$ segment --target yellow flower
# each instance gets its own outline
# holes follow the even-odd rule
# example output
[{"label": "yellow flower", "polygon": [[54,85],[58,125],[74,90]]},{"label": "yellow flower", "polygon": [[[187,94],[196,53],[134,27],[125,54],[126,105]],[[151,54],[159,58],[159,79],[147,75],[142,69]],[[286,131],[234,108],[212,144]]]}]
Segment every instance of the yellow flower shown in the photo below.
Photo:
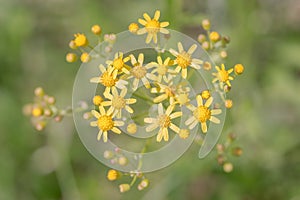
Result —
[{"label": "yellow flower", "polygon": [[96,35],[100,35],[102,31],[101,27],[98,25],[93,25],[91,29],[92,32]]},{"label": "yellow flower", "polygon": [[157,43],[157,33],[162,32],[160,33],[167,34],[170,32],[164,27],[167,27],[169,24],[169,22],[159,22],[160,12],[161,11],[157,10],[154,15],[153,19],[146,13],[143,14],[144,19],[138,19],[139,23],[145,27],[138,30],[137,33],[139,35],[143,34],[148,33],[146,40],[146,42],[147,44],[151,42],[152,38],[154,43]]},{"label": "yellow flower", "polygon": [[33,117],[38,117],[42,115],[43,114],[43,110],[42,107],[38,106],[34,106],[31,113]]},{"label": "yellow flower", "polygon": [[214,110],[209,109],[213,101],[213,97],[210,97],[203,105],[203,100],[201,96],[202,95],[197,95],[196,99],[197,101],[197,107],[187,107],[193,112],[193,116],[190,117],[185,123],[185,125],[189,126],[189,129],[193,129],[199,122],[201,124],[201,128],[204,134],[205,133],[207,132],[207,123],[206,125],[207,120],[211,120],[210,121],[218,124],[220,121],[219,119],[213,116],[213,115],[217,115],[221,113],[223,111],[220,109],[212,109]]},{"label": "yellow flower", "polygon": [[224,64],[222,64],[221,69],[217,66],[215,67],[217,71],[217,73],[213,73],[211,74],[217,78],[214,78],[212,82],[215,83],[213,82],[219,81],[220,85],[220,88],[223,88],[223,85],[224,83],[228,85],[229,86],[231,86],[230,80],[233,80],[233,77],[229,76],[231,75],[229,74],[233,72],[233,69],[232,68],[226,71]]},{"label": "yellow flower", "polygon": [[114,60],[111,61],[111,60],[106,61],[106,64],[112,66],[114,70],[117,70],[117,72],[123,72],[127,74],[129,74],[129,70],[128,72],[129,66],[124,63],[128,62],[130,60],[130,56],[123,58],[123,53],[121,52],[118,53],[116,53],[114,57]]},{"label": "yellow flower", "polygon": [[119,71],[114,71],[112,67],[110,65],[107,69],[101,64],[100,63],[99,68],[102,74],[98,77],[94,77],[90,79],[90,82],[95,83],[100,83],[104,86],[106,87],[104,93],[105,98],[107,94],[110,93],[111,89],[112,88],[116,87],[120,89],[124,88],[127,83],[125,80],[119,79],[117,77],[117,72]]},{"label": "yellow flower", "polygon": [[77,49],[77,47],[74,40],[71,40],[69,43],[69,47],[72,49]]},{"label": "yellow flower", "polygon": [[154,80],[155,80],[156,77],[152,74],[148,73],[147,71],[150,67],[150,65],[143,65],[144,58],[144,54],[140,53],[137,61],[133,55],[130,55],[131,62],[133,66],[130,71],[130,77],[129,75],[128,79],[134,78],[132,87],[133,87],[134,92],[137,89],[140,81],[141,80],[143,84],[146,88],[150,88],[150,83],[148,80],[148,78]]},{"label": "yellow flower", "polygon": [[113,169],[110,169],[107,174],[107,178],[109,181],[113,181],[118,179],[120,177],[120,173],[117,171]]},{"label": "yellow flower", "polygon": [[97,121],[93,121],[89,124],[93,127],[98,127],[99,129],[98,135],[97,136],[97,140],[100,140],[102,135],[103,135],[103,141],[106,142],[107,142],[108,138],[108,131],[111,131],[117,134],[121,134],[121,130],[116,127],[117,126],[123,126],[125,122],[121,121],[114,121],[112,117],[112,113],[110,112],[106,112],[103,106],[99,106],[99,109],[100,113],[95,110],[92,110],[91,112],[94,117],[97,118]]},{"label": "yellow flower", "polygon": [[164,138],[164,141],[168,141],[169,139],[168,129],[170,128],[172,130],[176,133],[178,133],[180,132],[180,128],[174,124],[173,124],[171,120],[176,118],[182,116],[182,112],[176,112],[172,113],[173,109],[174,109],[174,105],[169,105],[164,114],[164,112],[163,106],[161,102],[159,105],[158,103],[158,114],[156,118],[144,118],[144,122],[146,123],[150,123],[150,124],[146,129],[147,132],[150,132],[156,129],[156,128],[160,128],[159,129],[156,140],[159,142]]},{"label": "yellow flower", "polygon": [[163,78],[166,82],[170,77],[166,76],[171,73],[175,73],[175,71],[170,69],[169,66],[170,66],[174,63],[171,62],[169,57],[165,59],[165,61],[162,60],[161,56],[157,56],[157,64],[156,62],[152,62],[148,65],[151,67],[155,67],[156,68],[151,71],[151,74],[157,73],[158,75],[156,81],[160,83],[162,83],[161,82]]},{"label": "yellow flower", "polygon": [[225,101],[225,106],[226,108],[230,108],[234,105],[233,104],[232,100],[228,99],[226,100]]},{"label": "yellow flower", "polygon": [[116,118],[121,118],[122,116],[122,109],[125,109],[127,112],[132,113],[134,112],[132,108],[128,105],[136,103],[136,99],[131,98],[127,99],[125,99],[125,96],[127,92],[127,89],[125,88],[124,87],[119,95],[118,92],[116,88],[112,88],[112,94],[108,93],[105,97],[111,101],[105,101],[101,104],[104,106],[110,106],[109,110],[108,111],[109,113],[113,113],[113,117],[116,116],[118,117]]},{"label": "yellow flower", "polygon": [[74,34],[75,39],[74,40],[75,45],[78,47],[86,46],[88,45],[88,41],[85,35],[80,33],[76,33],[78,34]]},{"label": "yellow flower", "polygon": [[175,102],[175,98],[177,87],[172,81],[168,80],[167,81],[167,85],[165,85],[158,83],[158,87],[154,88],[151,89],[151,93],[162,93],[162,94],[154,98],[153,101],[154,103],[158,103],[163,101],[167,99],[169,99],[169,103],[172,104]]},{"label": "yellow flower", "polygon": [[234,67],[234,72],[238,75],[242,74],[244,70],[244,66],[241,64],[236,64]]},{"label": "yellow flower", "polygon": [[136,32],[140,29],[139,28],[138,24],[134,23],[132,23],[128,26],[128,30],[132,33],[138,33]]},{"label": "yellow flower", "polygon": [[204,19],[203,21],[202,19],[202,25],[203,29],[208,31],[209,30],[211,25],[209,20],[208,19]]},{"label": "yellow flower", "polygon": [[187,75],[187,69],[189,66],[195,69],[200,69],[200,65],[198,65],[203,63],[203,61],[202,60],[196,59],[191,57],[194,51],[196,50],[197,46],[196,44],[192,45],[188,50],[187,52],[184,50],[181,42],[179,42],[178,45],[178,52],[173,49],[171,49],[169,50],[171,54],[172,54],[176,57],[174,65],[175,64],[177,64],[177,66],[175,69],[175,70],[178,74],[181,70],[182,71],[181,73],[183,78],[186,79]]},{"label": "yellow flower", "polygon": [[91,60],[91,56],[87,53],[85,52],[83,53],[82,53],[80,58],[83,63],[86,63],[90,61]]}]

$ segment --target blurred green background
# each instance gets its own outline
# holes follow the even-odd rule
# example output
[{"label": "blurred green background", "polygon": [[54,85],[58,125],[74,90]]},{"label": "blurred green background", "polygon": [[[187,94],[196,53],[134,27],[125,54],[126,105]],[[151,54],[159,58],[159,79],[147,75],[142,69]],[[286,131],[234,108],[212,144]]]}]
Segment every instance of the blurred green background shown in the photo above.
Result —
[{"label": "blurred green background", "polygon": [[[0,157],[0,200],[15,199],[67,199],[155,199],[159,200],[178,199],[243,199],[247,200],[258,199],[285,199],[296,200],[300,199],[300,105],[300,2],[296,0],[279,1],[275,0],[255,0],[251,1],[237,0],[101,0],[80,0],[0,0]],[[96,23],[101,25],[105,33],[125,31],[130,23],[141,17],[143,12],[149,12],[152,16],[156,8],[162,11],[161,19],[171,21],[170,28],[178,30],[196,38],[199,32],[201,20],[207,17],[212,21],[213,29],[231,37],[231,43],[228,51],[229,57],[227,64],[243,63],[246,68],[245,73],[235,81],[230,96],[234,101],[234,106],[228,113],[223,135],[220,141],[224,140],[229,132],[235,132],[238,136],[236,144],[242,146],[244,153],[241,158],[233,159],[234,171],[227,175],[216,162],[216,154],[212,153],[202,161],[197,158],[198,146],[193,145],[185,155],[170,167],[148,175],[151,181],[151,187],[141,192],[133,190],[123,195],[119,193],[117,184],[109,182],[105,179],[107,168],[93,158],[82,145],[75,130],[72,118],[57,124],[52,123],[44,132],[37,132],[31,127],[30,120],[22,115],[22,105],[32,101],[33,91],[36,86],[43,86],[48,93],[57,97],[59,106],[71,105],[72,85],[80,64],[69,64],[65,62],[65,55],[68,50],[68,41],[72,39],[73,33],[82,32],[89,34],[90,26]]]}]

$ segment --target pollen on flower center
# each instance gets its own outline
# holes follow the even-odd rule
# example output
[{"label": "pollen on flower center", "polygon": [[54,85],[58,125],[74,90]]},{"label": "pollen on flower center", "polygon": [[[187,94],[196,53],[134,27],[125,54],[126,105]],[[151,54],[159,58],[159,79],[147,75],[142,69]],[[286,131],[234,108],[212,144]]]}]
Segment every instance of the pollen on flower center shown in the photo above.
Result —
[{"label": "pollen on flower center", "polygon": [[160,27],[160,23],[156,20],[150,20],[150,22],[149,20],[145,26],[148,32],[155,33],[157,33],[158,32]]},{"label": "pollen on flower center", "polygon": [[193,113],[194,116],[198,121],[202,123],[205,122],[210,119],[211,115],[211,111],[205,106],[200,106],[196,108]]},{"label": "pollen on flower center", "polygon": [[179,66],[184,69],[188,67],[191,63],[191,57],[189,53],[188,55],[188,53],[184,51],[182,52],[177,56],[176,61]]},{"label": "pollen on flower center", "polygon": [[157,68],[157,71],[159,75],[165,75],[166,74],[168,69],[167,66],[163,65],[159,65]]},{"label": "pollen on flower center", "polygon": [[139,79],[143,78],[146,74],[147,73],[147,69],[145,67],[139,65],[135,66],[134,68],[132,68],[131,72],[134,77],[138,79]]},{"label": "pollen on flower center", "polygon": [[107,72],[104,72],[101,77],[101,82],[105,87],[109,87],[114,86],[117,81],[117,79],[114,79],[112,75]]},{"label": "pollen on flower center", "polygon": [[229,75],[227,71],[225,70],[220,70],[218,73],[219,80],[223,82],[227,82],[225,81],[229,80]]},{"label": "pollen on flower center", "polygon": [[158,116],[158,122],[160,126],[161,127],[166,128],[170,126],[171,124],[171,118],[167,115],[163,114],[163,115]]},{"label": "pollen on flower center", "polygon": [[114,127],[114,123],[111,116],[103,115],[104,116],[100,116],[98,119],[98,125],[99,129],[103,130],[101,131],[106,131],[110,130]]},{"label": "pollen on flower center", "polygon": [[124,63],[122,59],[123,58],[118,58],[114,60],[113,63],[114,64],[112,64],[115,69],[119,70],[123,68]]},{"label": "pollen on flower center", "polygon": [[116,108],[117,109],[121,109],[125,107],[126,103],[125,99],[123,97],[119,96],[115,96],[112,100],[112,106]]}]

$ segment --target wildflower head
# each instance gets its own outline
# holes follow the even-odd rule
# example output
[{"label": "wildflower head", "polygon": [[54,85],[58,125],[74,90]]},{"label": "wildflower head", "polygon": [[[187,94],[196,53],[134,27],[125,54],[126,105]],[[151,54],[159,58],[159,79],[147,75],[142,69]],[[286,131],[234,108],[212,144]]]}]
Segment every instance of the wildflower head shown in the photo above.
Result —
[{"label": "wildflower head", "polygon": [[74,40],[75,45],[78,47],[83,47],[88,45],[88,41],[85,35],[80,33],[76,33],[78,34],[74,34],[75,39]]},{"label": "wildflower head", "polygon": [[207,99],[211,96],[209,90],[205,90],[203,91],[202,91],[201,95],[203,99]]},{"label": "wildflower head", "polygon": [[126,192],[130,190],[130,185],[128,184],[120,184],[119,187],[120,192],[122,193]]},{"label": "wildflower head", "polygon": [[114,127],[114,123],[111,116],[107,115],[102,115],[104,116],[100,116],[98,119],[98,125],[99,129],[104,130],[102,131],[106,131],[110,130]]}]

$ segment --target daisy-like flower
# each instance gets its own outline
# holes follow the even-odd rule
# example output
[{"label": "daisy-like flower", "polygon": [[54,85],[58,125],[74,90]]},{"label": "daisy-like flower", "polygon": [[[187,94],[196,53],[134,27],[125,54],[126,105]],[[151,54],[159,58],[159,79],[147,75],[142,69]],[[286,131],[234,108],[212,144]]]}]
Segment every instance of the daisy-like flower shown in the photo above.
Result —
[{"label": "daisy-like flower", "polygon": [[148,79],[155,80],[156,77],[152,74],[148,73],[147,71],[150,67],[150,65],[143,65],[144,58],[144,54],[140,53],[138,57],[138,60],[135,59],[134,55],[130,55],[131,62],[133,66],[130,71],[130,77],[129,75],[128,79],[134,78],[133,83],[133,90],[135,91],[138,87],[140,81],[140,79],[146,88],[150,88],[150,83]]},{"label": "daisy-like flower", "polygon": [[118,72],[123,72],[127,74],[129,74],[129,70],[128,72],[129,66],[124,63],[128,62],[130,60],[130,56],[123,58],[123,53],[121,52],[118,53],[116,53],[114,57],[114,60],[111,61],[111,60],[106,61],[106,64],[113,67],[113,70],[116,70]]},{"label": "daisy-like flower", "polygon": [[175,69],[175,70],[178,74],[181,70],[181,74],[184,79],[186,79],[187,75],[187,68],[190,67],[191,67],[195,69],[200,69],[200,64],[204,63],[203,62],[202,60],[193,58],[191,57],[195,50],[196,50],[197,46],[198,45],[194,44],[189,48],[187,52],[184,50],[181,42],[178,42],[178,51],[176,51],[173,49],[171,49],[169,50],[171,54],[173,54],[176,58],[174,62],[174,64],[177,64],[177,66]]},{"label": "daisy-like flower", "polygon": [[157,56],[157,63],[155,62],[150,63],[152,64],[148,64],[152,67],[154,67],[156,68],[151,71],[151,74],[155,74],[156,73],[158,74],[156,82],[161,83],[161,82],[163,78],[166,82],[169,78],[170,77],[166,75],[174,73],[176,72],[168,67],[171,66],[173,64],[169,57],[165,59],[165,61],[162,60],[161,56]]},{"label": "daisy-like flower", "polygon": [[209,120],[217,124],[220,123],[220,120],[214,116],[212,115],[217,115],[221,113],[223,111],[220,109],[212,109],[214,110],[209,109],[213,101],[213,97],[208,98],[204,105],[203,103],[204,103],[202,98],[201,95],[197,95],[196,99],[197,101],[197,107],[191,106],[193,107],[187,107],[193,112],[193,116],[190,117],[185,123],[185,125],[189,126],[189,129],[193,129],[199,122],[201,124],[201,128],[204,134],[205,133],[207,132],[207,126],[206,122]]},{"label": "daisy-like flower", "polygon": [[223,88],[224,83],[228,85],[229,86],[231,86],[230,80],[233,80],[233,77],[229,74],[233,72],[233,68],[232,68],[228,70],[226,70],[224,64],[221,65],[221,70],[219,66],[216,66],[215,68],[217,71],[217,73],[212,73],[213,77],[214,75],[215,77],[212,82],[215,83],[213,82],[219,81],[220,87],[221,88]]},{"label": "daisy-like flower", "polygon": [[155,103],[158,103],[163,101],[167,99],[169,99],[170,106],[171,105],[174,103],[175,99],[176,92],[177,88],[173,81],[168,80],[167,85],[162,84],[158,83],[158,87],[154,88],[151,89],[151,93],[161,93],[161,94],[153,99],[154,104]]},{"label": "daisy-like flower", "polygon": [[91,112],[94,117],[97,118],[97,121],[93,121],[89,124],[93,127],[98,127],[99,129],[98,135],[97,136],[97,140],[100,140],[103,134],[103,141],[106,142],[107,142],[108,138],[108,131],[111,131],[117,134],[121,134],[121,130],[116,126],[123,126],[125,122],[121,121],[115,121],[113,120],[111,110],[110,112],[106,112],[103,106],[99,106],[99,109],[100,113],[95,110],[92,110]]},{"label": "daisy-like flower", "polygon": [[106,68],[101,64],[100,63],[99,68],[102,74],[98,77],[94,77],[90,79],[90,82],[95,83],[100,83],[104,86],[106,87],[104,93],[105,98],[106,96],[106,95],[110,93],[111,89],[112,88],[116,87],[120,89],[124,88],[127,83],[127,81],[120,79],[117,78],[117,74],[118,72],[117,70],[113,70],[113,68],[112,66],[108,66],[108,68]]},{"label": "daisy-like flower", "polygon": [[170,32],[164,27],[167,27],[169,24],[169,22],[159,22],[160,12],[159,10],[156,10],[153,19],[146,13],[143,14],[144,19],[138,19],[138,22],[145,27],[140,29],[137,32],[138,35],[148,33],[146,40],[146,42],[147,44],[151,42],[152,38],[154,43],[157,43],[157,33],[162,32],[160,33],[167,34]]},{"label": "daisy-like flower", "polygon": [[175,96],[175,102],[173,103],[178,104],[179,104],[180,108],[182,106],[187,106],[185,107],[192,108],[192,103],[191,105],[189,96],[190,88],[188,87],[183,87],[180,85],[179,84],[176,95]]},{"label": "daisy-like flower", "polygon": [[164,141],[168,141],[169,139],[168,129],[170,128],[172,130],[176,133],[178,133],[180,132],[180,128],[174,124],[173,124],[171,120],[178,117],[182,116],[182,112],[172,112],[175,106],[171,105],[166,109],[165,113],[161,102],[159,105],[158,103],[158,116],[155,118],[144,118],[144,122],[146,123],[150,123],[150,124],[146,129],[147,132],[150,132],[156,129],[156,128],[160,128],[159,129],[156,140],[159,142],[164,138]]},{"label": "daisy-like flower", "polygon": [[128,105],[136,103],[136,99],[131,98],[127,99],[125,99],[125,96],[127,92],[127,88],[123,88],[119,94],[116,88],[114,88],[116,87],[112,88],[112,94],[107,94],[106,98],[107,98],[111,101],[105,101],[101,104],[104,106],[110,106],[108,113],[113,113],[113,116],[117,115],[116,116],[117,118],[121,118],[122,116],[122,109],[125,109],[127,112],[132,113],[134,112],[132,108]]}]

